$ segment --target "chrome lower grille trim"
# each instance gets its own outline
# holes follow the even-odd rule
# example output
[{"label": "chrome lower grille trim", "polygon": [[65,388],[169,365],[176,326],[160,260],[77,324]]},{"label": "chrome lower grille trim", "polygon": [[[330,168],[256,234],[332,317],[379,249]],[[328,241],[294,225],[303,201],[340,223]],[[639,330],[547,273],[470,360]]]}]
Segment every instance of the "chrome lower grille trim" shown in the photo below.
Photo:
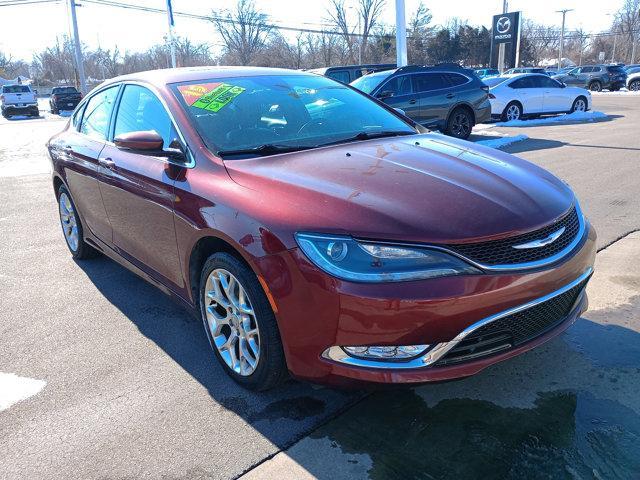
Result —
[{"label": "chrome lower grille trim", "polygon": [[[450,341],[436,344],[421,356],[405,361],[378,361],[361,359],[349,356],[341,347],[337,346],[330,347],[323,352],[322,357],[336,362],[358,367],[380,369],[411,369],[431,367],[468,336],[477,330],[495,321],[530,308],[552,299],[570,290],[588,279],[594,273],[591,267],[573,281],[559,289],[551,293],[521,305],[482,319],[466,328]],[[572,312],[584,295],[584,290],[572,308]]]}]

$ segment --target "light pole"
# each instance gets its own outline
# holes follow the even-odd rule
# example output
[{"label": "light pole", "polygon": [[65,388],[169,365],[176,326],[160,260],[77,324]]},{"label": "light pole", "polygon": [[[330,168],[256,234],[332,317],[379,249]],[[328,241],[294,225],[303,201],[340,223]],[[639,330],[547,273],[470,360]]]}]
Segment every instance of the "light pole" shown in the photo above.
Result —
[{"label": "light pole", "polygon": [[176,58],[175,45],[174,41],[173,32],[174,20],[172,7],[171,0],[166,0],[166,5],[168,24],[168,36],[170,45],[171,63],[172,68],[176,68]]},{"label": "light pole", "polygon": [[565,9],[556,11],[556,13],[562,13],[562,22],[560,38],[559,46],[558,63],[558,70],[562,69],[561,61],[562,63],[563,47],[564,40],[565,24],[565,18],[567,12],[573,11],[573,9]]},{"label": "light pole", "polygon": [[[506,47],[505,43],[500,43],[498,47],[498,70],[502,73],[505,68],[505,51]],[[508,11],[508,0],[503,0],[503,14],[506,14]]]},{"label": "light pole", "polygon": [[87,93],[86,87],[86,83],[81,46],[79,38],[76,11],[76,5],[75,0],[69,0],[70,13],[72,25],[76,65],[78,74],[79,86],[80,91],[83,95]]},{"label": "light pole", "polygon": [[396,49],[397,57],[396,61],[398,67],[406,66],[408,62],[407,57],[406,21],[405,16],[405,0],[395,0],[396,10]]}]

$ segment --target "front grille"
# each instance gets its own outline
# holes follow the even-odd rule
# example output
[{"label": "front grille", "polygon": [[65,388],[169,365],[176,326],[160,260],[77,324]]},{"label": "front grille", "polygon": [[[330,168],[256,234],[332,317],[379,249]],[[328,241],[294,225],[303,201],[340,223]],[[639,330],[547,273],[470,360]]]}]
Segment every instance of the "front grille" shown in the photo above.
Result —
[{"label": "front grille", "polygon": [[587,278],[580,283],[563,293],[526,309],[498,319],[483,326],[471,333],[434,364],[437,366],[443,366],[473,360],[491,355],[517,347],[540,336],[558,325],[567,318],[589,279]]},{"label": "front grille", "polygon": [[[467,258],[480,264],[489,266],[518,264],[542,260],[558,253],[568,246],[575,238],[580,228],[580,223],[577,210],[574,206],[570,211],[557,221],[542,228],[526,234],[510,237],[506,239],[467,244],[454,244],[445,246],[449,249]],[[560,229],[561,227],[565,227],[563,234],[551,244],[539,248],[523,249],[515,249],[513,246],[544,238]]]}]

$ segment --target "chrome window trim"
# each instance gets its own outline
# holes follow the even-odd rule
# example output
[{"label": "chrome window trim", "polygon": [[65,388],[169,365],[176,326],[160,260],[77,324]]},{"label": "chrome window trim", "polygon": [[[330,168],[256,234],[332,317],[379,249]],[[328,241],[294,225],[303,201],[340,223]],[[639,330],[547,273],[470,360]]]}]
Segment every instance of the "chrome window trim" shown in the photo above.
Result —
[{"label": "chrome window trim", "polygon": [[[589,267],[583,274],[568,284],[553,292],[516,307],[498,313],[478,321],[467,327],[452,340],[436,344],[421,356],[404,362],[398,360],[388,361],[367,360],[350,356],[339,346],[334,346],[327,349],[322,353],[322,357],[340,363],[358,367],[382,369],[407,369],[426,368],[431,366],[462,341],[469,335],[478,329],[492,322],[538,305],[562,294],[589,278],[593,272],[593,268]],[[585,290],[583,289],[574,305],[571,314],[580,303],[584,295]]]},{"label": "chrome window trim", "polygon": [[[379,241],[377,242],[392,245],[408,246],[416,248],[424,248],[442,251],[459,258],[482,270],[489,272],[504,272],[535,269],[555,263],[559,261],[570,253],[582,242],[586,232],[586,220],[577,202],[571,208],[575,207],[578,216],[579,228],[573,241],[562,250],[556,254],[543,259],[534,261],[514,264],[507,264],[489,265],[477,262],[469,258],[446,247],[437,245]],[[356,238],[356,240],[363,241],[375,241],[370,239]],[[559,218],[570,212],[570,209]]]}]

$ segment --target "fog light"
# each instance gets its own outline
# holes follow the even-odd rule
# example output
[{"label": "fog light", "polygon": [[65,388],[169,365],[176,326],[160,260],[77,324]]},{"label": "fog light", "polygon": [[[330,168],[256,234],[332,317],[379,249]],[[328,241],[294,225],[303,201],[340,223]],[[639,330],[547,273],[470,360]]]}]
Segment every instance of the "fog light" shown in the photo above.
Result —
[{"label": "fog light", "polygon": [[343,346],[342,349],[349,355],[356,358],[385,360],[406,359],[420,355],[428,349],[430,345],[411,345],[407,346]]}]

